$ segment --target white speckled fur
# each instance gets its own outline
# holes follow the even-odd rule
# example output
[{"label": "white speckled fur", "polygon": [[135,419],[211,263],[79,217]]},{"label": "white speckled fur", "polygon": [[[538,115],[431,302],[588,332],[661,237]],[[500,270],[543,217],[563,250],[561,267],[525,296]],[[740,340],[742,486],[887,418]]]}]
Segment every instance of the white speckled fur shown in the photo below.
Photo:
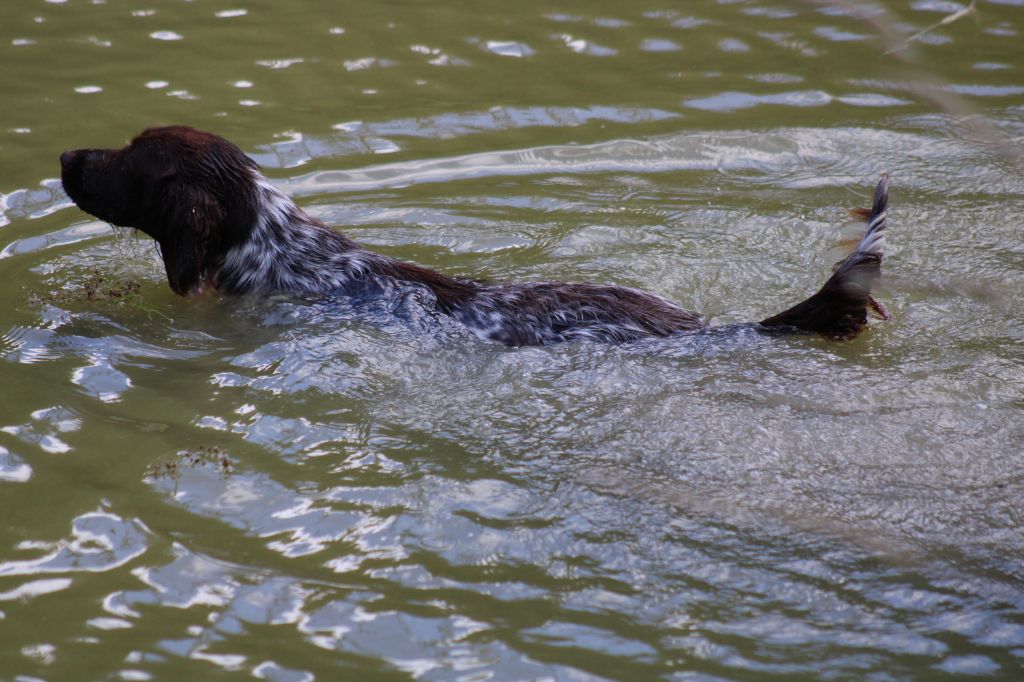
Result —
[{"label": "white speckled fur", "polygon": [[[698,317],[663,298],[636,289],[584,284],[538,283],[490,285],[436,276],[457,284],[463,294],[457,300],[445,301],[435,288],[413,276],[403,278],[402,263],[359,247],[356,243],[309,216],[257,172],[253,171],[252,199],[255,219],[247,239],[229,249],[211,280],[219,290],[238,293],[317,292],[363,293],[368,289],[401,286],[426,288],[440,307],[481,338],[511,345],[539,345],[574,339],[618,342],[679,331],[691,331],[702,326]],[[635,308],[638,304],[650,309],[641,320],[632,319],[634,310],[617,309],[615,303],[626,296]],[[655,318],[667,313],[664,322]]]}]

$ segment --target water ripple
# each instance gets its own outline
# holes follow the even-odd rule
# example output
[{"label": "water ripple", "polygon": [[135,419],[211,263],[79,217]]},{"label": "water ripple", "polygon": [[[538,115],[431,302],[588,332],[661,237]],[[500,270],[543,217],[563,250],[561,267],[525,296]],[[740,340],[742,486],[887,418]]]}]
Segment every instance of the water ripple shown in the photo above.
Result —
[{"label": "water ripple", "polygon": [[[888,168],[900,168],[901,182],[945,192],[964,193],[989,192],[1018,193],[1022,186],[1018,176],[1006,174],[1002,166],[972,144],[903,132],[861,129],[831,129],[799,128],[766,133],[758,131],[672,135],[644,140],[616,140],[589,145],[541,147],[372,166],[348,171],[323,171],[291,179],[283,185],[290,192],[300,195],[363,191],[431,182],[452,182],[469,178],[538,174],[630,171],[651,173],[684,170],[751,171],[771,182],[782,182],[788,186],[823,186],[855,182]],[[954,172],[936,173],[935,158],[948,159],[948,165],[974,163],[979,171],[968,179]],[[888,98],[852,96],[855,103],[896,104]],[[829,96],[819,93],[805,99],[810,103],[819,103]],[[926,148],[929,161],[918,164],[916,160]],[[859,149],[855,156],[847,152],[852,148]]]}]

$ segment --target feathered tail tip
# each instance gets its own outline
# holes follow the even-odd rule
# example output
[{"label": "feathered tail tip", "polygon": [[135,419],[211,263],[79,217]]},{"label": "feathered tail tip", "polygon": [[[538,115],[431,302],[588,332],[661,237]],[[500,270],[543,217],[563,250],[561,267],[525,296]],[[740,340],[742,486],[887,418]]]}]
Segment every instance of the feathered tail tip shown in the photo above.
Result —
[{"label": "feathered tail tip", "polygon": [[866,323],[868,308],[885,310],[871,298],[872,287],[881,275],[880,267],[884,250],[886,222],[888,211],[888,175],[883,173],[875,191],[870,212],[867,216],[868,227],[856,250],[837,265],[832,276],[816,294],[787,310],[761,321],[762,326],[772,329],[794,328],[805,331],[821,333],[836,338],[853,338]]}]

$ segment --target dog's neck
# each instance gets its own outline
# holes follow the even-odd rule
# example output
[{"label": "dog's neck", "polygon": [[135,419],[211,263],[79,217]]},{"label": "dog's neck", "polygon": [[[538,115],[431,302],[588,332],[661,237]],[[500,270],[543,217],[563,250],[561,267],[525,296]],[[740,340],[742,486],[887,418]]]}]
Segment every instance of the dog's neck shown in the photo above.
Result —
[{"label": "dog's neck", "polygon": [[448,309],[473,296],[479,288],[474,283],[455,279],[415,265],[398,261],[362,248],[357,243],[310,216],[261,175],[256,175],[252,186],[253,224],[246,238],[228,249],[212,277],[214,287],[225,293],[321,293],[327,291],[351,292],[368,287],[384,287],[398,283],[423,285],[434,293],[441,309]]},{"label": "dog's neck", "polygon": [[250,189],[253,221],[243,241],[231,246],[224,256],[213,277],[215,288],[227,293],[298,293],[329,290],[343,286],[343,280],[351,276],[347,264],[353,252],[359,251],[358,246],[343,235],[327,228],[310,216],[264,178],[257,176]]}]

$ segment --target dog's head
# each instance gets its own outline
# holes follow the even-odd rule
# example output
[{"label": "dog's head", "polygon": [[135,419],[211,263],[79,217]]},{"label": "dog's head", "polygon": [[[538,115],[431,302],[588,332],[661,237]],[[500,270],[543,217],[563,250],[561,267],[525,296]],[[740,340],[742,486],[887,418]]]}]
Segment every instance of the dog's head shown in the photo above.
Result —
[{"label": "dog's head", "polygon": [[68,195],[82,210],[115,225],[139,229],[158,242],[171,288],[178,294],[185,295],[202,287],[224,253],[247,236],[254,220],[255,208],[254,182],[259,167],[239,149],[222,137],[183,126],[170,126],[145,130],[122,149],[83,149],[66,151],[60,156],[62,184]]}]

